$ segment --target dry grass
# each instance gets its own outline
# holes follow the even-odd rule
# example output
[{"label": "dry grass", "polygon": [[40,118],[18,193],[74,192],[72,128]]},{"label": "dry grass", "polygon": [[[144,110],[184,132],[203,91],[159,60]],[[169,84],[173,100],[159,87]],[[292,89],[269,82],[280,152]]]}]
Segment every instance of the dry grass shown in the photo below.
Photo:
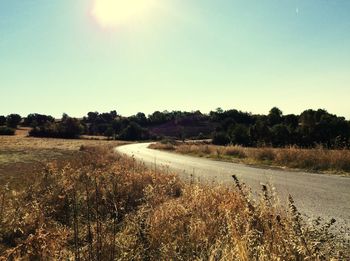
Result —
[{"label": "dry grass", "polygon": [[65,164],[50,164],[30,182],[25,190],[13,191],[2,188],[0,192],[0,260],[168,260],[328,260],[335,258],[346,260],[349,256],[349,246],[330,235],[329,228],[333,222],[309,225],[302,220],[291,197],[289,208],[285,209],[280,206],[267,187],[262,187],[261,198],[257,201],[250,195],[249,190],[234,177],[232,187],[208,186],[197,184],[186,184],[180,181],[177,176],[149,169],[133,160],[113,154],[109,148],[85,147]]},{"label": "dry grass", "polygon": [[73,140],[55,139],[35,138],[25,137],[28,133],[28,129],[23,128],[17,131],[16,136],[0,136],[0,185],[10,183],[10,187],[13,188],[24,185],[21,180],[26,176],[34,176],[35,169],[41,168],[50,161],[57,160],[61,161],[72,157],[77,152],[78,152],[81,146],[117,146],[126,142],[115,141],[93,140]]},{"label": "dry grass", "polygon": [[251,164],[260,164],[301,169],[312,171],[323,171],[331,173],[340,173],[349,175],[350,171],[350,150],[330,150],[322,148],[310,149],[303,149],[294,147],[286,148],[249,148],[238,146],[219,146],[204,144],[185,144],[181,143],[171,144],[156,143],[151,145],[151,148],[177,152],[183,154],[188,154],[198,156],[244,163]]}]

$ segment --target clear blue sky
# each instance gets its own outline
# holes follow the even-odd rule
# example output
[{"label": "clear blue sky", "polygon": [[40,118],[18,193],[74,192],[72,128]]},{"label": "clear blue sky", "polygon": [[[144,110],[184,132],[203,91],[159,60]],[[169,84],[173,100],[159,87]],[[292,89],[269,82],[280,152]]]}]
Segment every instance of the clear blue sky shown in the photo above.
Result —
[{"label": "clear blue sky", "polygon": [[[141,111],[148,113],[158,110],[200,110],[206,113],[220,106],[225,109],[234,108],[255,113],[267,113],[271,107],[277,106],[285,113],[298,113],[309,108],[322,108],[350,119],[350,0],[264,0],[140,0],[142,8],[134,8],[135,4],[122,4],[131,1],[112,0],[0,0],[0,86],[1,90],[0,115],[16,112],[24,116],[31,112],[45,113],[58,117],[64,112],[74,116],[83,116],[89,111],[106,111],[115,110],[124,115],[130,115]],[[96,12],[98,4],[103,6]]]}]

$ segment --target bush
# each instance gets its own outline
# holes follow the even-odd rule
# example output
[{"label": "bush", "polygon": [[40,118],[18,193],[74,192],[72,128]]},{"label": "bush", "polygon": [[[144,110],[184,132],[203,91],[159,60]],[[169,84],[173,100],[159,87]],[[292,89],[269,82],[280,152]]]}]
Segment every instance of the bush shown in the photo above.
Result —
[{"label": "bush", "polygon": [[226,145],[230,143],[230,139],[227,134],[223,132],[219,132],[214,134],[212,143],[215,145]]},{"label": "bush", "polygon": [[11,128],[7,127],[0,127],[0,135],[13,135],[15,134],[15,130]]}]

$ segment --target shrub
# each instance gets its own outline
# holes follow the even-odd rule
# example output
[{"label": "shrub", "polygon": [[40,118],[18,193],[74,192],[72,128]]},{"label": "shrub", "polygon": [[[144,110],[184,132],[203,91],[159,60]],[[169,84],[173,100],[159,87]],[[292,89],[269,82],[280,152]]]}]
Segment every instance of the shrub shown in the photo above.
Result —
[{"label": "shrub", "polygon": [[0,128],[0,135],[13,135],[15,134],[15,130],[11,128],[7,127],[3,127],[5,126],[1,127]]},{"label": "shrub", "polygon": [[230,139],[228,135],[226,133],[222,132],[219,132],[214,134],[212,143],[216,145],[226,145],[230,143]]}]

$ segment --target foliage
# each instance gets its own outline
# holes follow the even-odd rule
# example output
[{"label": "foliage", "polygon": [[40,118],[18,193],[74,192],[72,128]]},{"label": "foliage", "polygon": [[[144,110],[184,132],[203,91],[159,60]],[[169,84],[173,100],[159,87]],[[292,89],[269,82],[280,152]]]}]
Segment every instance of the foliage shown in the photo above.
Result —
[{"label": "foliage", "polygon": [[132,141],[133,140],[145,140],[149,139],[149,135],[147,129],[141,127],[141,126],[134,122],[131,122],[121,133],[119,137],[122,140]]},{"label": "foliage", "polygon": [[15,129],[10,128],[5,126],[0,126],[0,135],[14,135],[15,133]]},{"label": "foliage", "polygon": [[18,124],[20,123],[22,119],[20,115],[16,114],[11,114],[7,116],[6,121],[7,126],[10,128],[16,129]]},{"label": "foliage", "polygon": [[40,137],[61,138],[73,139],[79,137],[82,131],[82,127],[78,119],[72,118],[67,115],[63,115],[62,120],[59,122],[47,122],[43,125],[35,127],[29,132],[29,135],[33,137]]},{"label": "foliage", "polygon": [[0,115],[0,126],[1,126],[6,124],[6,117],[2,115]]},{"label": "foliage", "polygon": [[36,127],[44,125],[48,123],[52,123],[56,120],[51,116],[34,113],[35,114],[29,114],[24,120],[22,125],[24,126],[31,127]]},{"label": "foliage", "polygon": [[320,144],[329,148],[341,148],[350,147],[349,141],[350,139],[350,122],[341,117],[331,114],[324,110],[307,110],[299,115],[283,115],[282,111],[276,107],[272,108],[267,116],[261,115],[253,115],[234,110],[225,111],[221,110],[210,113],[211,119],[218,125],[217,129],[226,133],[230,138],[230,143],[238,145],[249,146],[254,146],[269,145],[275,147],[280,147],[294,145],[302,147],[314,147]]},{"label": "foliage", "polygon": [[230,139],[228,135],[224,132],[218,132],[214,134],[212,141],[213,144],[218,145],[226,145],[230,143]]},{"label": "foliage", "polygon": [[[93,135],[102,135],[119,139],[135,140],[146,139],[150,137],[168,137],[180,139],[193,139],[207,137],[214,137],[214,143],[223,145],[230,144],[255,147],[264,146],[278,147],[291,146],[310,148],[320,145],[331,149],[344,148],[350,148],[350,122],[344,118],[329,113],[325,110],[306,110],[299,115],[290,114],[285,116],[279,108],[273,107],[267,115],[257,115],[232,109],[224,111],[220,108],[207,114],[203,114],[199,111],[186,112],[178,111],[157,111],[147,116],[141,112],[125,118],[114,111],[104,113],[90,112],[78,122],[82,129],[80,134]],[[22,124],[26,126],[36,127],[34,133],[45,133],[60,128],[51,116],[36,114],[29,114]],[[19,123],[11,121],[13,126]]]}]

